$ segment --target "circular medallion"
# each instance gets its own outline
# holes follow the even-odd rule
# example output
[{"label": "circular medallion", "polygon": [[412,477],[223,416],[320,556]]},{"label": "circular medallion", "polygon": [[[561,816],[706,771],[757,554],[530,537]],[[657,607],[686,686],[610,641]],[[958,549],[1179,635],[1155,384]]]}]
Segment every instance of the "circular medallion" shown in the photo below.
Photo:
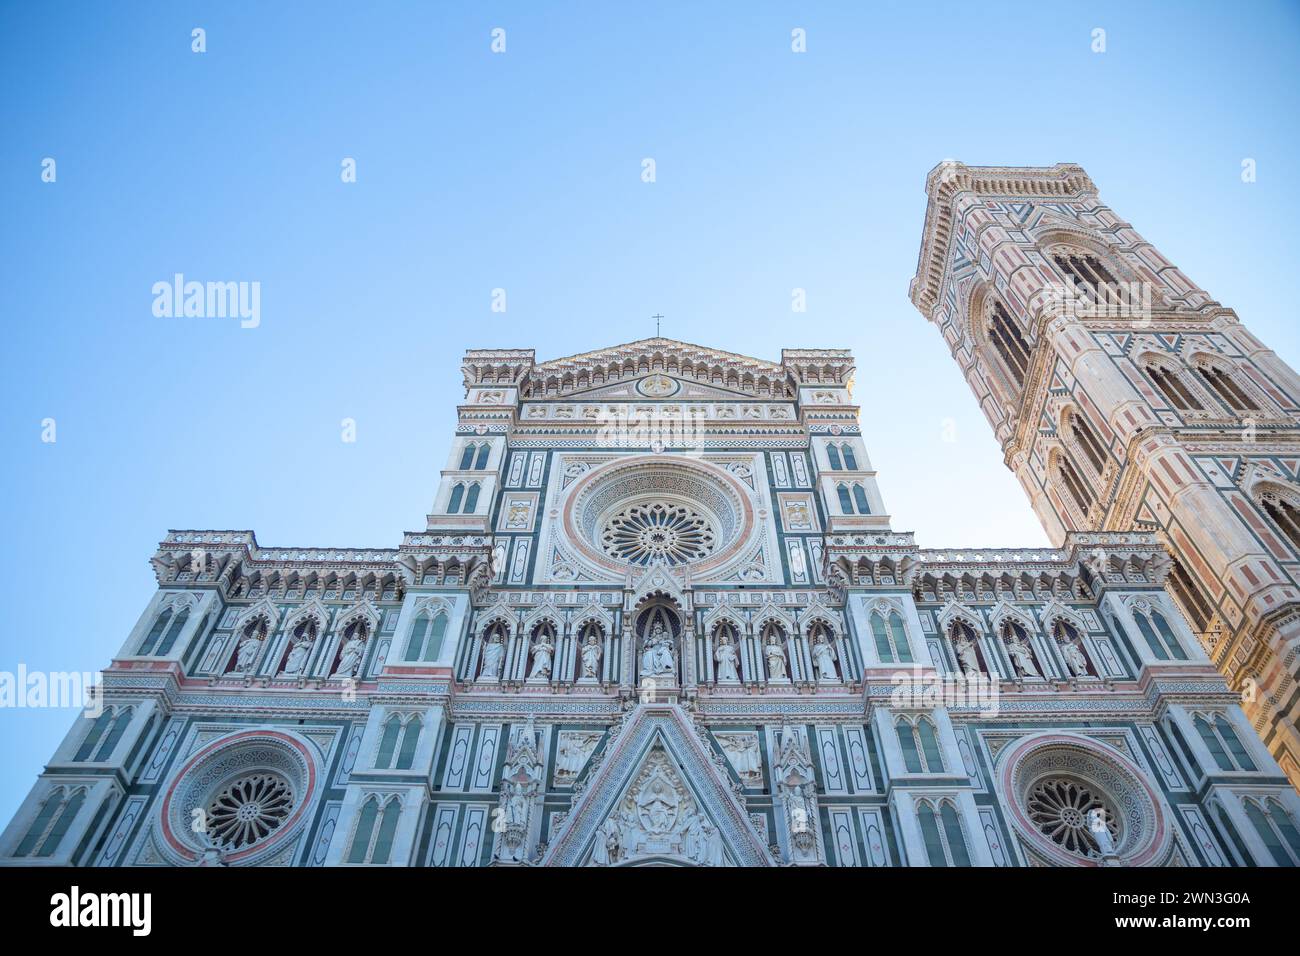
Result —
[{"label": "circular medallion", "polygon": [[672,396],[680,390],[679,384],[671,378],[662,374],[654,374],[641,379],[636,384],[636,388],[639,393],[648,397],[661,398]]}]

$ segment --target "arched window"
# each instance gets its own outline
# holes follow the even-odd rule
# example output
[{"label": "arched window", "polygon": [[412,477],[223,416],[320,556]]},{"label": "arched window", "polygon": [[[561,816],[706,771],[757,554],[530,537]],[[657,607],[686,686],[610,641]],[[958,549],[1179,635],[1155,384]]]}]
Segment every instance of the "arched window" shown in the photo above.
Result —
[{"label": "arched window", "polygon": [[1077,411],[1070,415],[1068,427],[1075,446],[1079,449],[1092,467],[1093,473],[1099,477],[1103,474],[1107,455],[1106,451],[1086,419]]},{"label": "arched window", "polygon": [[14,852],[15,857],[48,857],[54,854],[85,801],[86,789],[80,787],[70,791],[64,787],[56,787],[50,792],[32,824]]},{"label": "arched window", "polygon": [[1143,369],[1172,408],[1183,411],[1192,410],[1201,411],[1204,407],[1179,372],[1153,361],[1147,361]]},{"label": "arched window", "polygon": [[92,723],[73,759],[76,763],[88,760],[104,733],[111,723],[113,715],[111,709],[105,708]]},{"label": "arched window", "polygon": [[842,447],[842,456],[845,468],[849,470],[857,470],[856,456],[851,445],[845,443]]},{"label": "arched window", "polygon": [[1225,771],[1255,771],[1256,767],[1238,736],[1222,713],[1216,713],[1209,716],[1198,714],[1193,715],[1194,726],[1219,769]]},{"label": "arched window", "polygon": [[474,470],[482,470],[486,469],[490,453],[490,445],[484,443],[479,448],[476,460],[474,466]]},{"label": "arched window", "polygon": [[913,660],[902,619],[897,612],[890,611],[887,619],[878,611],[874,611],[869,619],[879,658],[883,662],[911,663]]},{"label": "arched window", "polygon": [[1159,660],[1188,660],[1187,655],[1164,616],[1154,609],[1146,610],[1134,608],[1134,618],[1143,637],[1153,654]]},{"label": "arched window", "polygon": [[170,653],[187,622],[189,615],[189,607],[180,610],[174,617],[162,641],[157,648],[157,656],[165,656]]},{"label": "arched window", "polygon": [[358,821],[347,859],[348,864],[361,864],[367,862],[369,856],[373,834],[379,811],[379,802],[376,796],[372,795],[366,799],[358,816]]},{"label": "arched window", "polygon": [[1286,498],[1273,491],[1265,491],[1259,495],[1259,506],[1270,518],[1294,548],[1300,551],[1300,511]]},{"label": "arched window", "polygon": [[1259,411],[1259,405],[1236,379],[1233,374],[1216,365],[1201,363],[1197,365],[1198,373],[1219,399],[1230,409],[1236,411]]},{"label": "arched window", "polygon": [[133,708],[105,708],[90,727],[73,757],[74,762],[109,760],[130,723]]},{"label": "arched window", "polygon": [[842,514],[850,515],[854,513],[852,499],[847,485],[842,483],[837,486],[837,491]]},{"label": "arched window", "polygon": [[465,501],[463,512],[466,514],[471,514],[475,512],[479,496],[480,489],[480,485],[476,483],[469,488]]},{"label": "arched window", "polygon": [[462,500],[466,489],[462,483],[456,483],[453,487],[448,506],[447,514],[455,514],[459,513]]},{"label": "arched window", "polygon": [[459,466],[460,470],[470,470],[473,466],[476,447],[475,443],[467,443],[464,447]]},{"label": "arched window", "polygon": [[436,661],[441,654],[447,626],[446,614],[440,611],[432,615],[426,609],[421,611],[413,623],[404,661],[411,662],[420,661],[429,662]]},{"label": "arched window", "polygon": [[[1083,287],[1083,292],[1093,298],[1108,296],[1118,285],[1115,278],[1097,256],[1087,253],[1068,251],[1058,251],[1051,256],[1053,260],[1064,275],[1073,279],[1078,285]],[[1103,289],[1108,291],[1098,292]]]},{"label": "arched window", "polygon": [[967,867],[971,866],[964,835],[955,806],[948,800],[939,801],[938,813],[928,800],[918,805],[918,818],[925,843],[929,865],[936,867]]},{"label": "arched window", "polygon": [[1056,457],[1057,471],[1060,479],[1081,515],[1085,521],[1094,501],[1091,489],[1081,478],[1073,462],[1068,455],[1058,453]]},{"label": "arched window", "polygon": [[389,797],[380,808],[380,795],[371,794],[366,799],[358,816],[358,822],[346,861],[350,864],[362,864],[385,865],[389,862],[394,837],[401,810],[400,800],[394,795]]},{"label": "arched window", "polygon": [[121,707],[116,709],[112,722],[107,733],[100,744],[93,757],[93,761],[104,761],[110,759],[127,728],[133,715],[133,709],[129,707]]},{"label": "arched window", "polygon": [[853,497],[859,514],[868,515],[871,513],[870,508],[864,487],[859,484],[853,484]]},{"label": "arched window", "polygon": [[1167,581],[1167,586],[1181,609],[1198,633],[1204,634],[1209,630],[1213,615],[1213,609],[1192,580],[1181,563],[1175,558],[1171,563]]},{"label": "arched window", "polygon": [[934,725],[928,717],[921,716],[913,721],[906,718],[900,718],[895,725],[906,768],[909,773],[944,773],[944,766]]},{"label": "arched window", "polygon": [[166,608],[159,614],[150,630],[138,648],[137,655],[142,656],[151,655],[172,616],[172,608]]},{"label": "arched window", "polygon": [[412,767],[422,728],[422,722],[418,716],[413,716],[406,722],[396,760],[395,769],[400,770],[406,770]]},{"label": "arched window", "polygon": [[1243,800],[1243,806],[1249,819],[1277,865],[1284,867],[1300,867],[1300,834],[1294,821],[1278,801],[1270,797],[1261,804],[1250,798]]},{"label": "arched window", "polygon": [[989,337],[1005,367],[1017,386],[1024,386],[1030,360],[1030,350],[1024,339],[1019,325],[1009,314],[1000,301],[993,301],[987,330]]},{"label": "arched window", "polygon": [[390,769],[402,729],[402,719],[394,713],[385,722],[375,763],[376,769]]},{"label": "arched window", "polygon": [[826,446],[826,453],[832,470],[842,470],[841,460],[836,445],[832,443]]}]

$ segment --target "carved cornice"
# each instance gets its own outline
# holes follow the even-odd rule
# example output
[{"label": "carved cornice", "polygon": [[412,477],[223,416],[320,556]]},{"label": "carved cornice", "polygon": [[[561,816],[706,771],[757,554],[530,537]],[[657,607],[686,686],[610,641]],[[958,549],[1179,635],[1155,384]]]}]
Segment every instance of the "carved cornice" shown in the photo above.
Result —
[{"label": "carved cornice", "polygon": [[952,160],[946,160],[934,168],[927,177],[926,188],[928,200],[917,271],[909,286],[909,294],[914,304],[928,319],[932,319],[945,276],[954,226],[954,206],[956,198],[966,192],[987,197],[1044,199],[1075,199],[1097,195],[1096,187],[1083,169],[1076,164],[1060,164],[1050,167],[970,167]]}]

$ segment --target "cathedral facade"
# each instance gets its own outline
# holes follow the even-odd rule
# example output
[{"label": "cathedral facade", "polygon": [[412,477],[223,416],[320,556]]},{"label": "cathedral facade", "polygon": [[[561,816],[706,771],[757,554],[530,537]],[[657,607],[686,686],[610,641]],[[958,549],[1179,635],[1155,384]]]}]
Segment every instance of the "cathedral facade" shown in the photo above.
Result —
[{"label": "cathedral facade", "polygon": [[[1188,621],[1172,532],[1131,473],[1138,453],[1167,471],[1161,451],[1121,445],[1120,415],[1183,442],[1152,390],[1118,404],[1085,376],[1110,384],[1119,359],[1072,326],[1059,333],[1019,326],[1029,372],[1016,380],[1037,405],[1023,441],[1041,441],[1046,466],[1011,456],[1056,544],[1048,549],[930,550],[893,528],[861,433],[847,350],[789,349],[773,362],[659,337],[545,362],[528,350],[470,350],[462,363],[465,397],[431,514],[394,549],[262,548],[251,531],[172,530],[151,559],[159,587],[105,672],[97,706],[79,717],[0,840],[6,865],[553,866],[1268,866],[1300,864],[1300,800],[1221,672],[1220,650],[1239,638]],[[915,300],[947,335],[1005,443],[1028,416],[973,357],[989,342],[962,329],[971,306],[1019,317],[1013,251],[1067,217],[1080,224],[1068,235],[1095,258],[1128,235],[1110,219],[1078,169],[1000,171],[998,200],[1021,224],[1009,232],[980,189],[983,172],[944,166],[934,176]],[[1078,448],[1039,420],[1042,407],[1093,420],[1113,493],[1075,473],[1094,500],[1075,512],[1059,464]],[[1199,316],[1207,335],[1245,343],[1223,317]],[[1055,361],[1072,375],[1038,370],[1051,334]],[[1189,283],[1171,311],[1203,308]],[[1152,270],[1174,286],[1186,280],[1167,265]]]}]

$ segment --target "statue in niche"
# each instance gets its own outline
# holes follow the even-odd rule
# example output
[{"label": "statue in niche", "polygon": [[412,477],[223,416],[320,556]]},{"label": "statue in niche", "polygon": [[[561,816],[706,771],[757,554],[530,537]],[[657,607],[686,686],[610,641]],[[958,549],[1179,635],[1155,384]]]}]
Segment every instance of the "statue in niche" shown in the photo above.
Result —
[{"label": "statue in niche", "polygon": [[529,679],[548,680],[551,675],[553,656],[553,648],[548,635],[541,634],[531,650],[532,662],[532,668],[529,675]]},{"label": "statue in niche", "polygon": [[599,671],[602,653],[598,634],[592,629],[588,634],[581,650],[582,680],[596,680],[599,676]]},{"label": "statue in niche", "polygon": [[493,634],[484,646],[482,653],[482,665],[480,673],[480,679],[487,680],[498,679],[500,675],[502,662],[504,654],[504,644],[500,634]]},{"label": "statue in niche", "polygon": [[838,677],[835,667],[835,653],[829,642],[824,635],[819,635],[812,646],[812,661],[819,683],[833,683],[838,681]]},{"label": "statue in niche", "polygon": [[286,675],[299,675],[304,671],[311,651],[314,645],[314,631],[310,628],[305,628],[301,637],[295,641],[285,661],[282,673]]},{"label": "statue in niche", "polygon": [[788,680],[785,651],[779,635],[774,633],[768,636],[764,651],[767,662],[769,680]]},{"label": "statue in niche", "polygon": [[1086,656],[1077,644],[1070,640],[1064,640],[1059,643],[1061,652],[1074,676],[1079,677],[1088,677],[1088,664]]},{"label": "statue in niche", "polygon": [[644,642],[641,667],[642,677],[651,676],[672,675],[675,671],[673,652],[673,639],[661,621],[656,620]]},{"label": "statue in niche", "polygon": [[963,633],[955,643],[955,651],[963,673],[967,676],[975,676],[981,673],[978,656],[974,642]]},{"label": "statue in niche", "polygon": [[1007,632],[1006,647],[1008,654],[1017,670],[1022,676],[1037,678],[1041,676],[1034,659],[1032,650],[1024,640],[1019,629],[1015,627],[1008,627]]},{"label": "statue in niche", "polygon": [[716,679],[718,683],[736,683],[740,681],[737,667],[738,659],[736,649],[729,635],[724,631],[719,634],[718,645],[715,651],[715,660],[717,664]]},{"label": "statue in niche", "polygon": [[361,665],[365,642],[359,635],[362,629],[357,628],[344,644],[341,651],[338,665],[333,676],[340,679],[352,678],[356,675]]},{"label": "statue in niche", "polygon": [[239,643],[236,654],[236,662],[233,670],[238,673],[248,673],[252,668],[257,658],[261,643],[261,636],[256,627],[246,633]]}]

